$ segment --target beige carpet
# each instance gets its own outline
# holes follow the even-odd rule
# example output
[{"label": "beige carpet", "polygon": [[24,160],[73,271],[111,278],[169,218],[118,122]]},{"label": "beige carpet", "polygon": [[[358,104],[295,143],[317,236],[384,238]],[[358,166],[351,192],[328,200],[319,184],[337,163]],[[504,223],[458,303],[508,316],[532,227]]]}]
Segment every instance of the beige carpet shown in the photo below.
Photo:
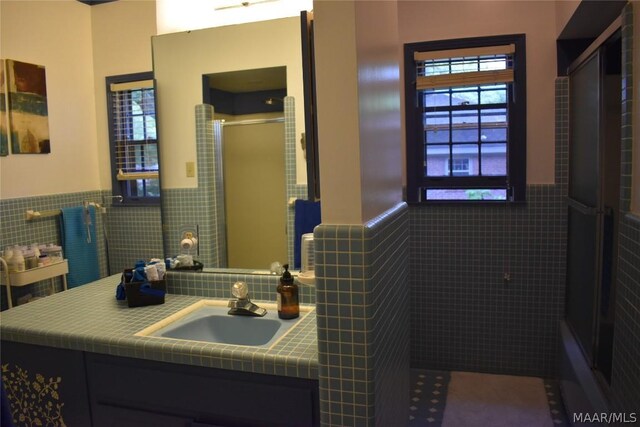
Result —
[{"label": "beige carpet", "polygon": [[442,427],[515,427],[546,427],[555,426],[551,418],[543,381],[539,378],[498,375],[463,372],[451,372],[451,378],[448,388],[447,400],[443,418]]}]

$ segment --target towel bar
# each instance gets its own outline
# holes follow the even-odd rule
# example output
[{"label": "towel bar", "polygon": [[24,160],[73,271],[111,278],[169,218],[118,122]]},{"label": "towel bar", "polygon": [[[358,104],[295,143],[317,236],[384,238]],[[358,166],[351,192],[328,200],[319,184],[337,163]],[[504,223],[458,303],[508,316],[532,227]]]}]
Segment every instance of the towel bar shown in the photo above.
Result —
[{"label": "towel bar", "polygon": [[[56,209],[54,210],[47,210],[43,211],[31,210],[27,210],[25,213],[25,220],[30,221],[36,219],[50,217],[57,216],[61,214],[61,209]],[[91,202],[87,205],[93,206],[97,209],[103,206],[95,202]]]}]

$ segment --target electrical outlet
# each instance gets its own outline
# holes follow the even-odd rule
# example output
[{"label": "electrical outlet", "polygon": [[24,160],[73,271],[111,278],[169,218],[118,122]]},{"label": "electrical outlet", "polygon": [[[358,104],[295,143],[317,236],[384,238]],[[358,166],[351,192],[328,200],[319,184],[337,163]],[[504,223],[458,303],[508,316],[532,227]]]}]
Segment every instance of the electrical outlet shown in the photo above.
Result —
[{"label": "electrical outlet", "polygon": [[195,177],[195,163],[192,161],[188,162],[186,162],[186,176],[189,177]]}]

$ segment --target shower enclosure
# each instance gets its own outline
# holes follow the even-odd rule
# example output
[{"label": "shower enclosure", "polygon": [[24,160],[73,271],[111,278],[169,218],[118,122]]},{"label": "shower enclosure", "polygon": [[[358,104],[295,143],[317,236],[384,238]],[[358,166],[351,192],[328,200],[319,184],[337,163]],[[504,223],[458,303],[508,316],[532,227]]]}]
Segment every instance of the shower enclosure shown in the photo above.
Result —
[{"label": "shower enclosure", "polygon": [[[563,393],[570,412],[598,409],[606,410],[606,393],[611,380],[614,322],[615,293],[620,190],[621,92],[621,43],[619,25],[614,25],[601,37],[602,43],[576,60],[569,70],[569,170],[566,322],[563,326],[563,342],[565,346],[563,365]],[[585,399],[572,394],[577,382],[589,397]],[[572,375],[566,377],[567,371],[573,371]]]}]

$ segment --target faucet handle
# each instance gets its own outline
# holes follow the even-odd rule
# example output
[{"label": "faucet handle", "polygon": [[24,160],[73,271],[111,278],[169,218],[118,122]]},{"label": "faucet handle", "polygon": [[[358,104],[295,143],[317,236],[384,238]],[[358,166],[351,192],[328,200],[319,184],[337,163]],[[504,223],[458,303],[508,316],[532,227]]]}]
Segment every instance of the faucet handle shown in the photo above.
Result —
[{"label": "faucet handle", "polygon": [[231,291],[233,296],[239,299],[247,299],[248,297],[248,287],[246,283],[240,281],[233,284]]}]

